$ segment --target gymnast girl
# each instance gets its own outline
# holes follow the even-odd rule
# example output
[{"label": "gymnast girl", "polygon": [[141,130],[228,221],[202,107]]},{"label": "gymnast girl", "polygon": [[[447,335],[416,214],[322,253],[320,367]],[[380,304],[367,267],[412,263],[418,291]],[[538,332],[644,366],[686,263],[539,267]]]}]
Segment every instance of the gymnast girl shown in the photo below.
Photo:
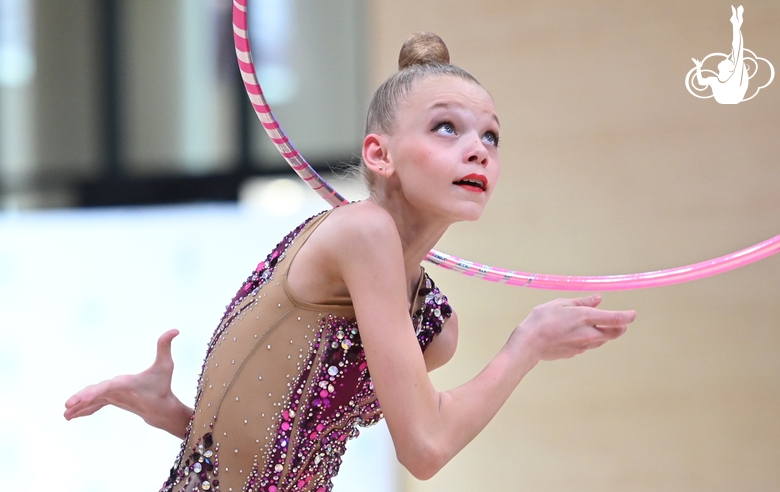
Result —
[{"label": "gymnast girl", "polygon": [[162,491],[330,491],[348,440],[358,434],[357,428],[386,418],[398,460],[419,480],[432,477],[489,423],[527,372],[541,361],[568,358],[621,336],[636,312],[599,310],[600,296],[554,300],[535,308],[511,333],[502,349],[475,379],[444,393],[435,390],[427,373],[449,361],[455,350],[459,328],[456,313],[419,264],[452,223],[479,219],[499,178],[499,122],[491,96],[469,73],[451,64],[445,44],[434,34],[417,33],[402,46],[398,71],[380,86],[369,105],[361,162],[371,197],[312,217],[287,235],[249,277],[229,305],[207,348],[193,409],[171,394],[171,341],[178,332],[174,329],[160,336],[156,362],[141,374],[118,377],[86,388],[66,401],[66,419],[89,415],[109,403],[141,416],[147,423],[183,438],[182,447]]}]

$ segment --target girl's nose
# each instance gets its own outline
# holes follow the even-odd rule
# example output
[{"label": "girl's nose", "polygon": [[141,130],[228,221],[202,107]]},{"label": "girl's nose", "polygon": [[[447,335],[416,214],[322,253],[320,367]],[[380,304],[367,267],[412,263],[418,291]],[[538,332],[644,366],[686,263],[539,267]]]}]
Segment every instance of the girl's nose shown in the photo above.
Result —
[{"label": "girl's nose", "polygon": [[477,138],[470,147],[467,151],[465,156],[466,158],[465,160],[470,163],[478,163],[484,166],[488,164],[488,152],[485,146],[485,144],[481,139]]}]

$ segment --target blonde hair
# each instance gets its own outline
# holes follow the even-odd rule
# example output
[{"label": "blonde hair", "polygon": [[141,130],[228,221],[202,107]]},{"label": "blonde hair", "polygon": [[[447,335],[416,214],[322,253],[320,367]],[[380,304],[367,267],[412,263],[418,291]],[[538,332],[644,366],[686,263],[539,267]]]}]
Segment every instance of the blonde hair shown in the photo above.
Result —
[{"label": "blonde hair", "polygon": [[[373,133],[391,134],[394,130],[395,115],[399,104],[412,89],[417,82],[428,77],[444,75],[458,77],[480,85],[476,78],[461,68],[451,64],[448,49],[442,39],[435,34],[426,32],[419,32],[410,36],[403,45],[400,51],[398,71],[381,84],[372,97],[367,114],[365,128],[365,135]],[[369,186],[373,184],[373,174],[361,164],[361,172]]]}]

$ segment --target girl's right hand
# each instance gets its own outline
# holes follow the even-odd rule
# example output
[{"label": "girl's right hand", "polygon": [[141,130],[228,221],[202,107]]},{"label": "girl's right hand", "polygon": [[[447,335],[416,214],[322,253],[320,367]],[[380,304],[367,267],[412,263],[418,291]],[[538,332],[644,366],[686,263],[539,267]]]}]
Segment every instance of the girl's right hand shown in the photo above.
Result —
[{"label": "girl's right hand", "polygon": [[65,404],[66,410],[64,415],[67,420],[90,415],[107,405],[113,405],[138,415],[148,424],[165,430],[179,437],[183,437],[192,411],[178,400],[171,390],[171,381],[174,364],[171,355],[171,341],[180,333],[174,329],[166,332],[158,338],[156,359],[150,367],[141,373],[133,375],[123,375],[86,387],[69,398]]},{"label": "girl's right hand", "polygon": [[587,350],[599,347],[605,343],[618,337],[625,333],[627,325],[636,319],[636,311],[606,311],[597,308],[602,299],[600,295],[595,294],[588,297],[571,299],[557,299],[538,306],[532,310],[528,317],[515,329],[510,338],[510,344],[522,340],[520,344],[531,348],[537,360],[550,360],[570,358]]}]

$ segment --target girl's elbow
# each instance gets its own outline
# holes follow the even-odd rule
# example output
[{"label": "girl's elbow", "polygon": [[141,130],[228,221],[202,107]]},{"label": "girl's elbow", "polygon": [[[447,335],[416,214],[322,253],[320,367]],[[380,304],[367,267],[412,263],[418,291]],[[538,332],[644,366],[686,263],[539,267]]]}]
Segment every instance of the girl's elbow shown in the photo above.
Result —
[{"label": "girl's elbow", "polygon": [[424,481],[429,479],[438,473],[448,461],[444,453],[435,446],[431,445],[417,445],[413,448],[405,452],[398,451],[397,456],[399,461],[416,479]]}]

